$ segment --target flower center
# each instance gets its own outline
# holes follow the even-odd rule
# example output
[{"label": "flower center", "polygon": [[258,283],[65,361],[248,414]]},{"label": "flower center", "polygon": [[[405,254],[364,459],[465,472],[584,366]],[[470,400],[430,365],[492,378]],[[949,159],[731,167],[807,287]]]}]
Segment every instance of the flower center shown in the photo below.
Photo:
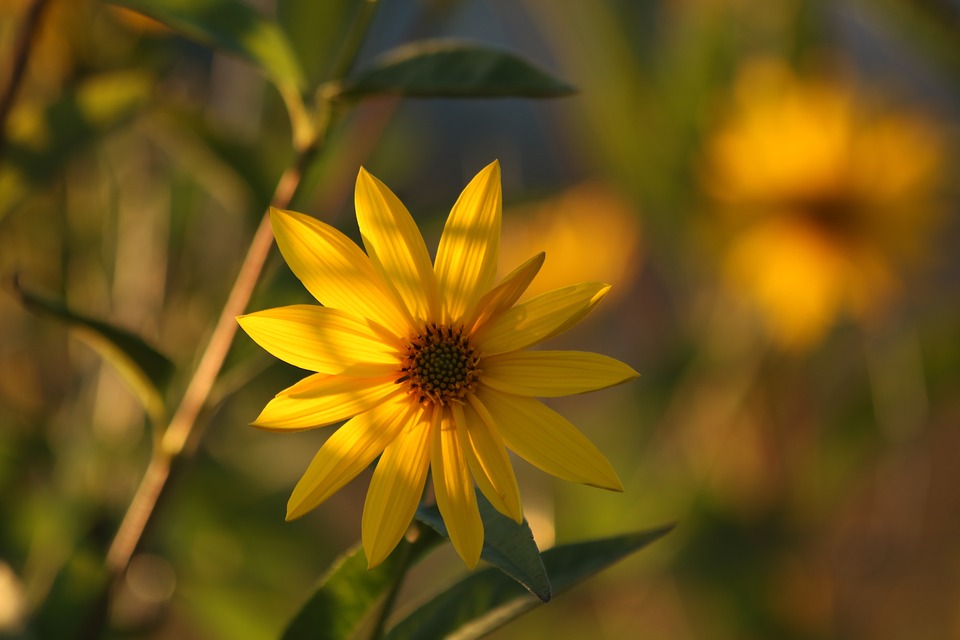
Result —
[{"label": "flower center", "polygon": [[409,394],[415,396],[420,404],[439,404],[443,406],[451,402],[462,403],[466,395],[474,390],[480,373],[478,366],[479,359],[461,327],[455,329],[434,323],[428,326],[407,344],[407,353],[401,368],[402,375],[398,378],[397,383],[407,383]]}]

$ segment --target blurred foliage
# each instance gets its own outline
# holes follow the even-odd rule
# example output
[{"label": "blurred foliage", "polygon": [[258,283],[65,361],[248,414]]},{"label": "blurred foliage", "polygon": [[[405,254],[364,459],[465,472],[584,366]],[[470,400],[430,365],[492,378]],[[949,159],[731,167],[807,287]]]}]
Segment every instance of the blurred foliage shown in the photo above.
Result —
[{"label": "blurred foliage", "polygon": [[[949,0],[818,1],[704,0],[525,0],[519,3],[427,1],[382,4],[356,67],[373,69],[382,54],[418,38],[463,38],[516,54],[577,88],[578,94],[552,102],[377,98],[363,101],[339,123],[297,208],[335,224],[356,239],[350,196],[361,163],[394,188],[434,245],[443,217],[467,178],[496,157],[502,162],[506,204],[503,270],[546,248],[544,276],[561,284],[599,277],[615,283],[614,293],[574,334],[557,338],[549,348],[580,348],[616,355],[643,374],[633,385],[555,402],[609,457],[626,485],[622,496],[554,482],[517,464],[527,520],[541,548],[678,521],[667,539],[492,634],[494,638],[811,638],[948,639],[960,634],[960,483],[954,459],[960,443],[960,271],[957,174],[957,124],[960,117],[960,10]],[[60,321],[25,310],[9,285],[17,273],[27,291],[45,291],[70,313],[137,336],[177,364],[164,399],[178,397],[220,310],[257,221],[292,153],[291,100],[312,104],[311,89],[328,79],[362,0],[262,0],[225,19],[226,0],[123,2],[156,18],[193,24],[192,41],[138,12],[93,0],[49,0],[6,128],[0,166],[0,600],[0,634],[58,638],[94,626],[102,557],[145,468],[152,444],[143,406],[112,367],[71,336]],[[262,638],[280,636],[328,565],[357,539],[368,473],[301,521],[283,522],[286,497],[327,431],[273,437],[246,427],[272,395],[302,376],[239,339],[234,346],[189,464],[176,469],[167,495],[108,612],[111,637]],[[805,145],[824,142],[829,107],[814,106],[802,136],[779,120],[756,116],[767,150],[740,147],[736,176],[717,168],[717,140],[735,137],[740,108],[760,110],[763,99],[742,89],[757,60],[769,61],[793,88],[825,83],[855,107],[844,115],[857,170],[882,162],[890,171],[857,174],[858,216],[891,216],[885,236],[913,244],[908,257],[867,235],[891,283],[880,305],[827,305],[799,347],[783,349],[750,288],[788,260],[793,280],[780,289],[787,319],[815,276],[830,287],[843,277],[828,266],[855,257],[843,242],[821,251],[823,236],[754,232],[760,204],[779,211],[785,199],[769,191],[744,197],[743,178],[768,189],[780,179],[814,194],[812,175],[837,175]],[[431,592],[465,578],[442,548],[419,563],[399,595],[398,622]],[[250,308],[306,302],[301,284],[276,260],[270,262]],[[920,122],[930,145],[858,146],[883,134],[887,120]],[[0,3],[0,60],[9,59],[28,0]],[[922,166],[937,176],[888,207],[875,206],[903,174]],[[729,254],[751,255],[730,278]]]}]

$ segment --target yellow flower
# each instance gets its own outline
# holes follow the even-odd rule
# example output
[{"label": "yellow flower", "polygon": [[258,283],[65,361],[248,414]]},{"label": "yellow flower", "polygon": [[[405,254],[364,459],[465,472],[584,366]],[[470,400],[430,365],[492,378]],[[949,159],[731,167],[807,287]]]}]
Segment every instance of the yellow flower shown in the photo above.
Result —
[{"label": "yellow flower", "polygon": [[328,438],[295,488],[288,503],[287,519],[296,518],[317,507],[381,455],[370,484],[362,516],[362,542],[371,568],[393,551],[414,516],[431,468],[436,501],[457,551],[471,569],[477,564],[484,538],[473,482],[501,513],[522,522],[519,492],[507,449],[559,478],[619,491],[623,488],[607,460],[572,424],[534,398],[563,396],[605,388],[637,377],[631,368],[608,357],[586,352],[523,351],[575,325],[607,294],[608,284],[587,283],[570,286],[515,304],[540,269],[545,254],[535,255],[495,285],[501,225],[500,166],[495,162],[479,173],[464,190],[447,220],[433,265],[417,226],[401,202],[387,187],[361,168],[354,204],[366,254],[332,226],[295,212],[270,210],[277,244],[292,271],[323,306],[297,305],[251,313],[238,319],[245,332],[279,359],[315,373],[276,395],[253,424],[268,430],[290,432],[329,425],[351,418]]},{"label": "yellow flower", "polygon": [[799,79],[782,63],[764,60],[747,66],[737,81],[729,114],[709,142],[705,178],[707,189],[716,200],[732,235],[723,264],[727,281],[758,306],[774,339],[784,347],[805,347],[817,340],[835,318],[843,313],[865,321],[887,302],[899,287],[898,270],[906,263],[922,254],[931,223],[940,212],[937,192],[943,176],[943,152],[935,129],[917,116],[876,108],[850,86],[833,79]]}]

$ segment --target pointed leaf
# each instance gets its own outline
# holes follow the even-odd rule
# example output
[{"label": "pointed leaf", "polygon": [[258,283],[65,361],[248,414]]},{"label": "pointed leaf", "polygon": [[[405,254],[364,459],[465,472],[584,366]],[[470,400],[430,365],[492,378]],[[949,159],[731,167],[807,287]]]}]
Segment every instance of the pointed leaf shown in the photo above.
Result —
[{"label": "pointed leaf", "polygon": [[174,365],[168,358],[149,345],[140,337],[126,330],[115,327],[105,322],[72,312],[63,302],[25,290],[15,278],[14,289],[24,307],[33,312],[53,317],[66,323],[73,331],[76,336],[85,342],[115,367],[120,375],[138,397],[156,425],[163,424],[165,412],[163,393],[174,371]]},{"label": "pointed leaf", "polygon": [[476,44],[453,40],[423,40],[399,47],[385,54],[371,67],[344,81],[339,90],[339,96],[352,98],[383,94],[390,94],[415,97],[519,97],[542,98],[566,96],[576,92],[573,87],[513,54]]},{"label": "pointed leaf", "polygon": [[373,569],[368,570],[366,557],[359,543],[339,557],[321,579],[316,590],[292,620],[282,635],[283,640],[337,640],[350,637],[380,597],[408,566],[421,558],[442,539],[430,530],[422,529],[419,537],[413,544],[403,539],[394,552]]},{"label": "pointed leaf", "polygon": [[[390,630],[385,637],[389,640],[427,640],[455,635],[458,640],[479,638],[541,604],[503,574],[491,568],[471,574],[414,611]],[[663,536],[672,529],[673,524],[661,528],[599,540],[571,544],[552,548],[542,554],[543,561],[551,580],[555,594],[561,592]]]},{"label": "pointed leaf", "polygon": [[[477,493],[477,502],[484,528],[484,544],[481,553],[481,558],[499,569],[505,574],[515,580],[543,602],[548,602],[552,596],[551,584],[546,572],[538,548],[525,518],[521,525],[498,512],[479,490]],[[421,506],[416,513],[416,518],[449,539],[445,524],[436,506]]]},{"label": "pointed leaf", "polygon": [[184,36],[209,46],[240,56],[257,65],[274,81],[303,88],[306,83],[303,71],[286,36],[276,23],[263,16],[247,4],[236,0],[112,0],[113,4],[124,6],[154,18]]}]

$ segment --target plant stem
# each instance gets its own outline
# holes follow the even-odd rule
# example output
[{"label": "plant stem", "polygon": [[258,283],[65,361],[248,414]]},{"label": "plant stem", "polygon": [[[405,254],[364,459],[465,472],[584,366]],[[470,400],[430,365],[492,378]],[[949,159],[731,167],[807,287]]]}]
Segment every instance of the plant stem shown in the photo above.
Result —
[{"label": "plant stem", "polygon": [[[155,450],[141,483],[122,522],[107,554],[107,566],[111,573],[118,574],[125,569],[145,529],[169,477],[172,460],[181,455],[220,371],[237,329],[236,316],[242,314],[250,298],[273,244],[269,214],[265,214],[254,234],[239,272],[201,359],[189,382],[181,402],[164,433],[159,447]],[[311,146],[313,152],[301,154],[299,162],[281,176],[273,201],[276,207],[287,207],[296,195],[304,167],[316,153],[316,146]]]},{"label": "plant stem", "polygon": [[48,4],[48,0],[34,0],[25,13],[24,22],[18,36],[11,59],[12,63],[9,80],[0,98],[0,157],[2,157],[6,144],[6,122],[11,111],[24,76],[31,48],[37,34],[42,14]]},{"label": "plant stem", "polygon": [[[179,405],[164,433],[159,446],[155,448],[147,469],[107,553],[106,566],[113,579],[123,573],[153,516],[158,501],[167,484],[173,462],[182,456],[221,369],[237,330],[236,317],[244,312],[273,244],[273,236],[268,212],[262,219],[253,237],[233,286],[198,365],[189,382]],[[304,174],[324,147],[329,132],[336,120],[336,108],[321,95],[320,116],[313,141],[298,153],[296,163],[285,171],[278,183],[272,199],[272,207],[287,208],[299,195]],[[348,72],[361,45],[377,0],[366,0],[347,42],[346,54],[338,64],[336,80]]]}]

